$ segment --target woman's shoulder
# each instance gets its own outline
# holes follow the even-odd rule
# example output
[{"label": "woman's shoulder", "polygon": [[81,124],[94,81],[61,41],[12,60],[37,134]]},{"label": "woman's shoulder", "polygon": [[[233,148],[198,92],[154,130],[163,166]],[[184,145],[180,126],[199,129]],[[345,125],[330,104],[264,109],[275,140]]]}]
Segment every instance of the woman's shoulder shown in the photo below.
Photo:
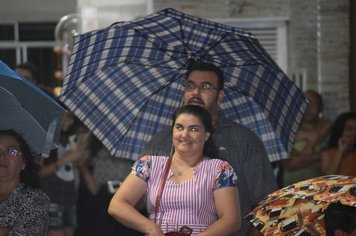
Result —
[{"label": "woman's shoulder", "polygon": [[229,162],[225,161],[225,160],[213,158],[209,158],[205,157],[203,161],[204,162],[206,167],[214,168],[218,170],[221,170],[221,168],[232,168],[232,167]]},{"label": "woman's shoulder", "polygon": [[46,193],[42,190],[38,188],[34,188],[27,186],[21,186],[21,194],[26,200],[36,202],[43,204],[44,204],[48,203],[49,205],[50,200]]},{"label": "woman's shoulder", "polygon": [[143,155],[145,156],[141,156],[139,160],[141,162],[156,162],[154,163],[166,162],[166,160],[170,157],[164,156],[148,155]]},{"label": "woman's shoulder", "polygon": [[206,162],[213,165],[216,164],[222,164],[226,163],[229,164],[228,161],[222,160],[224,159],[213,158],[205,157],[203,161],[204,162]]}]

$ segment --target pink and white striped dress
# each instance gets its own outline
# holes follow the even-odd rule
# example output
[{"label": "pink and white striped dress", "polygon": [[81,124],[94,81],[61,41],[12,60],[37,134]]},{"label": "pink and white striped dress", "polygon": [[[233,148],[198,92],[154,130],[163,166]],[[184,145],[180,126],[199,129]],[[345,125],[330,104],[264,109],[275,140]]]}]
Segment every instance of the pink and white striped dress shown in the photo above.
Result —
[{"label": "pink and white striped dress", "polygon": [[[213,196],[213,192],[224,187],[233,186],[237,186],[237,176],[230,164],[225,161],[214,159],[204,158],[194,169],[193,178],[182,183],[178,184],[170,180],[173,175],[172,169],[169,171],[161,199],[159,212],[156,218],[163,232],[178,230],[185,225],[193,229],[192,236],[203,231],[217,219],[217,213],[215,207]],[[150,219],[154,220],[156,196],[163,171],[168,158],[163,156],[144,156],[132,166],[132,173],[146,181],[148,185],[147,196],[147,209]]]}]

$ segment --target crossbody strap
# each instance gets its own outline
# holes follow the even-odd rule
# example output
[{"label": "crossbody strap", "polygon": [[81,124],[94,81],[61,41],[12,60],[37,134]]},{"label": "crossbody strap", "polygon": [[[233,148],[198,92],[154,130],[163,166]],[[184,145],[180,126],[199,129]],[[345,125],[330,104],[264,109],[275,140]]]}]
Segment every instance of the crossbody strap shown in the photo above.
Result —
[{"label": "crossbody strap", "polygon": [[159,211],[160,202],[163,191],[166,181],[170,168],[172,160],[172,157],[169,157],[166,163],[165,167],[160,183],[157,193],[156,202],[155,211],[154,222],[156,223],[158,211]]}]

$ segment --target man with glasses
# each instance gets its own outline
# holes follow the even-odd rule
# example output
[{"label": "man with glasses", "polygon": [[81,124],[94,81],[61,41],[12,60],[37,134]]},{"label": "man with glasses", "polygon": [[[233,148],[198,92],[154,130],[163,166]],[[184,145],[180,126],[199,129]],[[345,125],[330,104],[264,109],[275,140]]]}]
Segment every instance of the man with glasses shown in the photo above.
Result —
[{"label": "man with glasses", "polygon": [[[258,233],[253,227],[249,232],[250,224],[246,219],[243,219],[265,196],[277,189],[277,184],[267,154],[261,141],[251,130],[224,117],[219,112],[219,103],[224,99],[224,77],[223,73],[219,68],[212,64],[199,62],[192,65],[187,71],[184,86],[183,100],[185,105],[191,104],[203,107],[208,110],[212,117],[214,125],[214,141],[218,148],[220,157],[230,163],[238,175],[238,185],[242,218],[242,224],[240,230],[235,234],[240,236],[258,234]],[[169,127],[163,130],[153,137],[144,151],[145,154],[170,156],[172,146],[172,141]]]}]

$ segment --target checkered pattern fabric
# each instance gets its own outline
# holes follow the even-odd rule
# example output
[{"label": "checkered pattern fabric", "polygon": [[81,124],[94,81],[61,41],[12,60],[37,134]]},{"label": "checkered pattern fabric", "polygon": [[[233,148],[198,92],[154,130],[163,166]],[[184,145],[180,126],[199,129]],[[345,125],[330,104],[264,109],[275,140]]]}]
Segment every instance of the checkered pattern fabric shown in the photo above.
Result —
[{"label": "checkered pattern fabric", "polygon": [[75,37],[73,50],[60,98],[93,132],[111,152],[115,156],[136,160],[149,139],[164,126],[170,125],[172,114],[182,103],[184,73],[190,60],[198,60],[214,64],[222,69],[226,77],[225,88],[225,102],[221,104],[221,112],[227,117],[250,128],[261,138],[271,161],[288,158],[292,143],[307,102],[303,92],[291,82],[253,35],[246,30],[232,27],[185,14],[171,9],[167,9],[134,21],[116,23],[109,27],[86,33]]}]

